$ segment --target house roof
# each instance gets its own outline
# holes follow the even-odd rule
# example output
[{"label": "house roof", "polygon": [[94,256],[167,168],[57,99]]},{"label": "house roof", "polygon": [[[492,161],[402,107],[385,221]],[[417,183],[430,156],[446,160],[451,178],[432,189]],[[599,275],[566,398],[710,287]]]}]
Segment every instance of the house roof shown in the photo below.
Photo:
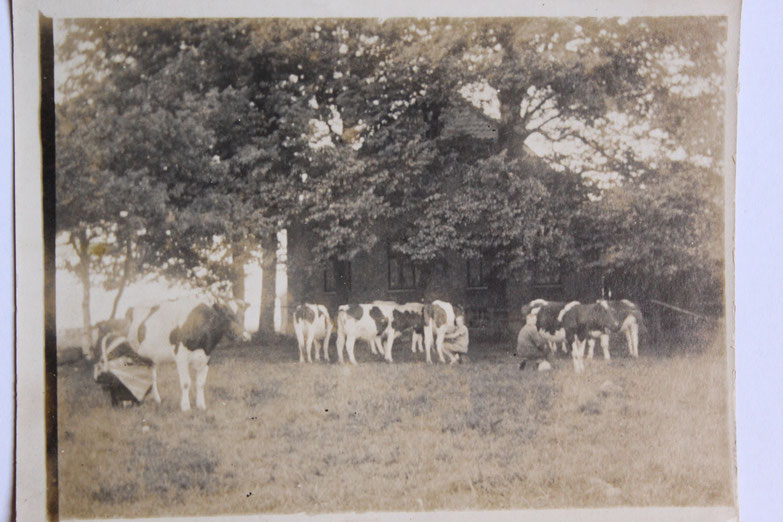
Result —
[{"label": "house roof", "polygon": [[497,122],[485,114],[478,108],[466,103],[459,103],[449,108],[444,119],[443,137],[450,138],[465,136],[483,140],[493,141],[497,139]]},{"label": "house roof", "polygon": [[[448,139],[466,137],[484,141],[495,141],[498,136],[498,121],[485,114],[481,109],[469,103],[465,99],[453,103],[446,113],[444,119],[444,125],[441,137]],[[539,156],[524,143],[523,146],[526,157],[534,158]]]}]

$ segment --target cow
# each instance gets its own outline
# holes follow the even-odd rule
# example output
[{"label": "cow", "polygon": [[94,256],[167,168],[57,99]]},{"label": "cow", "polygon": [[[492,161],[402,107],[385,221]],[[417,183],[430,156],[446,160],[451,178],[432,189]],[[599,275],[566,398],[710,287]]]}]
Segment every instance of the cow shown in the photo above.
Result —
[{"label": "cow", "polygon": [[[571,346],[573,363],[576,373],[584,372],[584,357],[586,344],[590,338],[600,338],[612,330],[616,331],[621,326],[616,316],[605,300],[592,304],[584,304],[576,303],[561,312],[561,320],[567,343]],[[539,311],[539,317],[543,311]]]},{"label": "cow", "polygon": [[91,354],[91,361],[97,361],[100,357],[101,353],[101,342],[111,334],[126,336],[129,326],[127,319],[123,318],[121,319],[110,319],[98,322],[93,328],[93,335],[94,341]]},{"label": "cow", "polygon": [[121,405],[125,407],[140,404],[149,391],[152,383],[149,373],[152,361],[137,354],[130,345],[127,339],[127,327],[114,330],[110,327],[101,338],[96,352],[98,356],[98,363],[94,365],[94,381],[110,393],[112,406]]},{"label": "cow", "polygon": [[[439,361],[445,363],[443,343],[446,331],[456,327],[456,317],[460,316],[464,317],[465,312],[463,307],[439,300],[436,300],[431,303],[423,306],[423,315],[424,325],[423,329],[426,358],[427,363],[432,363],[430,352],[434,343],[438,354]],[[450,362],[454,364],[459,358],[450,352],[446,352],[450,358]]]},{"label": "cow", "polygon": [[375,352],[376,338],[385,336],[387,340],[387,348],[384,354],[387,361],[392,362],[390,346],[395,334],[391,327],[393,307],[389,305],[370,304],[350,304],[342,305],[338,308],[337,321],[337,350],[339,363],[343,363],[343,348],[347,351],[350,363],[355,365],[354,346],[357,339],[366,341]]},{"label": "cow", "polygon": [[537,320],[536,325],[539,332],[548,343],[552,352],[556,352],[557,345],[562,343],[564,347],[563,351],[567,353],[566,342],[566,333],[562,323],[564,314],[569,310],[580,303],[578,301],[564,302],[552,302],[539,299],[532,301],[521,309],[525,317],[531,312],[537,316]]},{"label": "cow", "polygon": [[[521,312],[523,320],[532,311],[536,316],[541,307],[548,305],[555,307],[558,311],[565,307],[567,303],[550,301],[543,299],[535,299],[522,307]],[[564,333],[559,336],[555,335],[549,336],[544,336],[547,341],[550,351],[556,355],[558,344],[560,344],[564,353],[568,353]],[[558,337],[558,341],[553,339]],[[557,327],[553,331],[557,331]]]},{"label": "cow", "polygon": [[323,353],[324,361],[329,361],[329,344],[333,326],[331,318],[327,309],[324,305],[310,304],[306,303],[296,307],[294,314],[294,329],[296,334],[299,350],[299,362],[303,363],[306,350],[307,362],[312,362],[311,354],[313,343],[315,346],[315,360],[319,360],[319,354],[320,342],[323,341]]},{"label": "cow", "polygon": [[[380,305],[383,310],[387,305],[392,315],[392,322],[391,326],[396,338],[406,331],[411,331],[411,351],[416,354],[417,348],[420,353],[424,352],[423,341],[423,329],[424,325],[423,316],[424,303],[412,302],[401,304],[390,301],[373,301],[373,304]],[[377,341],[379,349],[381,348],[381,338],[378,336]]]},{"label": "cow", "polygon": [[151,361],[152,395],[157,404],[161,402],[157,384],[157,370],[160,363],[172,361],[176,363],[181,389],[181,410],[188,411],[191,407],[189,393],[191,385],[190,366],[194,366],[196,374],[196,406],[200,409],[206,409],[204,392],[210,356],[218,343],[225,334],[248,341],[251,336],[244,330],[243,319],[247,304],[238,300],[222,300],[207,298],[172,300],[150,306],[131,307],[126,315],[129,325],[127,337],[119,336],[108,346],[104,343],[97,371],[108,367],[107,353],[112,351],[118,343],[127,343],[140,356]]},{"label": "cow", "polygon": [[[643,317],[640,308],[634,303],[628,300],[624,299],[622,300],[611,300],[605,301],[616,316],[620,324],[619,331],[625,334],[629,355],[634,358],[638,358],[639,330],[640,328],[644,329]],[[610,360],[608,332],[601,337],[601,344],[605,359]],[[591,343],[588,355],[589,360],[593,358],[594,343]]]}]

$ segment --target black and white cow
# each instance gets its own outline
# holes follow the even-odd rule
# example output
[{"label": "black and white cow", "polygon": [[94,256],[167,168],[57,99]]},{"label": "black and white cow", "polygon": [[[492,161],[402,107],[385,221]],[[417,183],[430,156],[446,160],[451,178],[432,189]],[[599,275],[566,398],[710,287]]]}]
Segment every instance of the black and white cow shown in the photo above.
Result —
[{"label": "black and white cow", "polygon": [[322,341],[323,345],[323,356],[325,361],[329,361],[328,349],[333,326],[331,318],[325,305],[307,304],[298,305],[294,313],[294,327],[299,349],[299,362],[304,362],[306,351],[307,362],[312,362],[311,354],[313,343],[315,347],[315,360],[319,360],[319,349]]},{"label": "black and white cow", "polygon": [[561,320],[567,343],[571,348],[575,372],[580,373],[584,371],[584,362],[585,348],[589,339],[597,339],[607,334],[612,330],[616,331],[620,325],[615,314],[604,300],[593,304],[584,304],[576,303],[563,309]]},{"label": "black and white cow", "polygon": [[565,302],[560,302],[548,301],[541,299],[537,299],[522,308],[523,317],[526,317],[531,312],[537,316],[536,327],[543,338],[549,343],[550,349],[554,354],[558,344],[562,344],[564,352],[567,352],[566,333],[563,324],[563,317],[565,313],[573,307],[579,304],[579,301]]},{"label": "black and white cow", "polygon": [[[396,338],[406,331],[410,331],[411,335],[411,351],[415,354],[418,348],[418,352],[424,352],[423,341],[423,329],[424,325],[423,314],[424,303],[412,302],[402,304],[391,301],[373,301],[373,304],[379,305],[384,311],[391,313],[392,321],[391,326]],[[376,340],[379,349],[381,349],[381,337]]]},{"label": "black and white cow", "polygon": [[[424,325],[423,329],[426,358],[427,363],[431,363],[431,348],[434,343],[438,354],[439,361],[445,363],[444,352],[443,345],[446,331],[456,326],[455,321],[458,316],[464,317],[465,312],[463,307],[439,300],[435,300],[430,304],[423,305],[423,315]],[[448,353],[452,363],[458,359],[455,355]]]},{"label": "black and white cow", "polygon": [[[551,305],[554,309],[559,311],[569,303],[550,301],[543,299],[535,299],[523,306],[521,310],[521,314],[523,321],[524,321],[528,314],[533,311],[536,316],[540,308],[546,305]],[[563,353],[568,353],[567,347],[565,341],[564,331],[559,335],[544,335],[544,337],[547,341],[551,352],[554,354],[557,352],[558,343],[562,348]],[[555,327],[557,325],[549,325],[554,328],[551,330],[556,333],[559,329]],[[557,341],[553,340],[556,338],[560,340]],[[557,317],[557,315],[553,315],[553,317]]]},{"label": "black and white cow", "polygon": [[181,409],[186,412],[191,407],[189,393],[191,385],[190,366],[194,366],[196,374],[196,407],[206,409],[204,392],[210,356],[220,340],[227,334],[248,341],[251,336],[244,329],[243,318],[247,304],[238,300],[225,301],[206,298],[173,300],[150,306],[140,306],[129,309],[126,315],[129,325],[127,337],[117,337],[108,348],[105,344],[98,366],[107,367],[106,352],[111,352],[117,343],[127,342],[138,355],[151,361],[152,392],[155,402],[161,403],[157,385],[157,370],[160,363],[174,361],[178,372],[181,390]]},{"label": "black and white cow", "polygon": [[[605,301],[615,315],[620,325],[618,330],[625,335],[630,357],[638,358],[639,332],[640,328],[644,329],[643,317],[639,306],[628,300],[611,300]],[[601,337],[601,345],[603,349],[605,359],[610,360],[608,332]],[[593,355],[594,343],[591,343],[589,351],[588,358],[592,359]]]},{"label": "black and white cow", "polygon": [[354,352],[354,347],[356,340],[364,340],[370,345],[371,349],[375,351],[376,338],[387,337],[387,347],[384,351],[386,360],[391,362],[391,344],[394,338],[394,332],[391,327],[393,307],[389,305],[367,304],[347,304],[339,306],[337,317],[337,350],[339,363],[343,363],[343,348],[347,351],[350,364],[356,364]]}]

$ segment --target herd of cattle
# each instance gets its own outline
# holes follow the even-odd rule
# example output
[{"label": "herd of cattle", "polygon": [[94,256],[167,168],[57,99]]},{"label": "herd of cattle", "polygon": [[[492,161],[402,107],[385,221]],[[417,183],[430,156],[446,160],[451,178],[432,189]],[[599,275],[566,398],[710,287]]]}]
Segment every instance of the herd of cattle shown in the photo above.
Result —
[{"label": "herd of cattle", "polygon": [[[426,352],[426,362],[432,363],[431,351],[434,344],[440,361],[444,362],[447,355],[452,363],[457,360],[456,355],[450,352],[444,344],[445,332],[455,327],[456,319],[464,314],[463,307],[437,300],[430,303],[409,303],[401,304],[391,301],[376,301],[366,304],[348,304],[339,306],[336,319],[337,333],[337,353],[339,362],[343,363],[343,350],[347,352],[350,363],[356,364],[354,351],[356,340],[366,341],[374,354],[382,355],[387,362],[393,362],[392,351],[394,340],[406,331],[411,333],[411,351]],[[294,314],[294,327],[299,347],[300,362],[312,362],[311,350],[315,346],[315,359],[319,360],[319,348],[322,343],[324,360],[329,361],[328,346],[334,324],[325,305],[304,304],[297,307]]]},{"label": "herd of cattle", "polygon": [[[393,362],[392,349],[395,339],[408,330],[411,335],[411,351],[425,351],[427,363],[431,363],[431,348],[435,346],[440,362],[446,362],[444,355],[454,363],[457,359],[444,344],[445,333],[454,327],[456,318],[465,313],[461,306],[437,300],[427,304],[419,303],[400,304],[388,301],[376,301],[366,304],[341,305],[337,310],[337,353],[339,362],[343,363],[343,348],[347,350],[350,362],[355,365],[354,348],[356,340],[364,340],[374,354],[383,355],[388,362]],[[588,358],[592,359],[595,341],[599,338],[605,359],[610,359],[609,346],[609,333],[621,331],[625,334],[629,352],[632,357],[638,357],[639,328],[642,324],[642,315],[638,306],[627,300],[612,301],[603,299],[591,304],[583,304],[577,301],[557,302],[536,299],[522,307],[522,318],[531,313],[536,315],[538,331],[554,352],[559,343],[565,353],[570,346],[576,373],[584,370],[585,347],[589,345]],[[316,304],[304,304],[297,307],[294,316],[294,327],[298,341],[300,362],[312,362],[311,350],[315,347],[315,360],[319,360],[319,350],[322,346],[323,359],[329,361],[328,345],[334,326],[326,306]]]},{"label": "herd of cattle", "polygon": [[[244,327],[243,317],[247,305],[239,300],[206,297],[198,300],[171,300],[152,306],[129,308],[125,321],[116,322],[100,333],[94,373],[96,380],[111,373],[118,365],[149,368],[150,385],[135,397],[138,403],[150,388],[154,401],[161,402],[157,384],[157,371],[159,363],[175,361],[181,389],[181,410],[190,410],[191,366],[196,374],[196,407],[206,409],[204,392],[210,356],[220,340],[227,335],[235,339],[249,340],[250,336]],[[336,325],[338,362],[343,363],[343,350],[347,351],[349,362],[356,365],[354,350],[357,339],[366,342],[372,352],[391,362],[394,340],[407,331],[411,336],[411,351],[425,354],[426,362],[432,363],[431,351],[434,345],[440,362],[455,362],[458,358],[444,342],[447,332],[455,328],[458,317],[466,315],[463,307],[439,300],[428,303],[399,304],[391,301],[375,301],[364,304],[348,304],[339,306],[335,322],[323,304],[301,304],[294,312],[294,327],[299,348],[299,361],[313,362],[312,351],[315,347],[314,359],[329,361],[329,340]],[[560,343],[565,351],[570,347],[576,373],[584,370],[585,345],[590,345],[588,358],[592,358],[595,339],[600,339],[605,359],[609,359],[609,333],[621,331],[625,334],[630,355],[638,358],[638,333],[643,319],[638,306],[627,300],[616,301],[600,300],[592,304],[553,302],[537,299],[522,307],[523,318],[532,313],[537,317],[537,329],[553,351]],[[112,385],[113,400],[118,383],[115,378]]]}]

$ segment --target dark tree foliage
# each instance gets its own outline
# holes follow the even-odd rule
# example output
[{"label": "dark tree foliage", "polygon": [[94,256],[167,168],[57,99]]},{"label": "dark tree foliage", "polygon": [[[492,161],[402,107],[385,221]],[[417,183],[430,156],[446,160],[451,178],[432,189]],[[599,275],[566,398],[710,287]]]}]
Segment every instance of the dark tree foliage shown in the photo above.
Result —
[{"label": "dark tree foliage", "polygon": [[[138,272],[154,267],[178,276],[229,280],[235,263],[282,228],[310,233],[314,262],[350,258],[391,237],[393,249],[425,264],[455,255],[487,258],[496,275],[552,269],[598,269],[611,273],[650,273],[654,280],[671,282],[686,276],[719,288],[722,247],[723,76],[725,19],[680,17],[676,19],[572,19],[212,20],[69,20],[57,60],[70,65],[58,107],[58,232],[70,233],[87,275],[92,265],[89,245],[104,241],[114,262],[131,257]],[[484,141],[469,133],[455,136],[449,118],[466,106],[490,121],[497,135]]]}]

